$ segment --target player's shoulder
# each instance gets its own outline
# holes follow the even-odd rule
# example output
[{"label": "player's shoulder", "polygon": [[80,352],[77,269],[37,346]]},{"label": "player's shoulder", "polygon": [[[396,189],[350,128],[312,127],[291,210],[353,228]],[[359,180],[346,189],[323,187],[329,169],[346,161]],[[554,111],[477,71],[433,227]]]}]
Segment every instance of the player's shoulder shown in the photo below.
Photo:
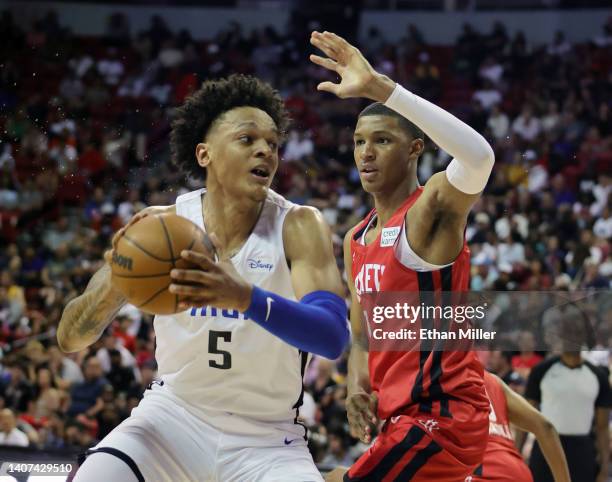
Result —
[{"label": "player's shoulder", "polygon": [[153,215],[158,214],[176,214],[176,203],[171,205],[157,206],[149,206],[143,209],[138,213],[141,214]]},{"label": "player's shoulder", "polygon": [[285,229],[299,232],[307,235],[313,229],[325,225],[325,221],[320,211],[316,207],[299,205],[294,204],[288,211],[285,222]]},{"label": "player's shoulder", "polygon": [[345,250],[349,248],[350,248],[351,242],[356,231],[363,222],[364,221],[360,221],[360,222],[352,226],[346,233],[344,237],[344,246]]}]

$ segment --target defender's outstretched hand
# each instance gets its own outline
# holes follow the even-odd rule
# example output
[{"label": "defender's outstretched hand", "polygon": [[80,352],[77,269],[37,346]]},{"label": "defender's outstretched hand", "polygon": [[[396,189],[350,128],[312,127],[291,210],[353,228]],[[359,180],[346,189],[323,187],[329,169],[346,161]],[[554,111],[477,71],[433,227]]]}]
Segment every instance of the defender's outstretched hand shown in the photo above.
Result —
[{"label": "defender's outstretched hand", "polygon": [[318,90],[332,93],[341,98],[363,97],[382,102],[386,101],[393,91],[395,84],[392,80],[376,71],[365,58],[359,50],[341,37],[331,32],[322,32],[312,31],[310,42],[325,54],[327,58],[316,55],[310,55],[310,60],[314,63],[338,74],[341,78],[339,84],[327,81],[321,83],[317,86]]}]

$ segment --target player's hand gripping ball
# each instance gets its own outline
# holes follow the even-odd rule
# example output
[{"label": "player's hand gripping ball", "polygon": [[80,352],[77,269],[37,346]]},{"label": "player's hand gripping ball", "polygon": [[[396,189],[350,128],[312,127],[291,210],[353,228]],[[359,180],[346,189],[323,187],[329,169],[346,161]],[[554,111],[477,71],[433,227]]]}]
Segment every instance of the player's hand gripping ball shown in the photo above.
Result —
[{"label": "player's hand gripping ball", "polygon": [[202,229],[184,217],[172,213],[148,215],[130,223],[114,244],[110,257],[113,287],[123,294],[131,304],[148,313],[161,315],[179,312],[180,297],[169,292],[168,288],[172,282],[170,271],[175,268],[186,269],[193,267],[189,262],[181,258],[181,250],[190,250],[202,253],[214,259],[214,247]]}]

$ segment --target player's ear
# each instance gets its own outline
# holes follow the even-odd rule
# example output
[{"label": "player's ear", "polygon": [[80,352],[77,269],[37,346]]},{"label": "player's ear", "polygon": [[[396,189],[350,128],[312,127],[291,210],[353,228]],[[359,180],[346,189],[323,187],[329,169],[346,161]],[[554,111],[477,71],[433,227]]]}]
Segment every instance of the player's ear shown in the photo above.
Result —
[{"label": "player's ear", "polygon": [[424,149],[424,143],[423,139],[417,138],[412,140],[410,144],[409,157],[413,157],[417,158],[420,156]]},{"label": "player's ear", "polygon": [[198,143],[196,146],[196,158],[199,165],[206,168],[210,164],[211,160],[210,144],[206,143]]}]

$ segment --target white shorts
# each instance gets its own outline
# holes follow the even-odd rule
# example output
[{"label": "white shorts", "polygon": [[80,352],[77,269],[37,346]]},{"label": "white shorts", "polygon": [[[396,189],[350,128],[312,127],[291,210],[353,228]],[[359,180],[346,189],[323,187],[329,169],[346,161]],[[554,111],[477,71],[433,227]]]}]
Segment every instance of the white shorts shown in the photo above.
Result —
[{"label": "white shorts", "polygon": [[[194,415],[173,397],[165,387],[154,386],[153,390],[147,390],[143,399],[128,418],[118,426],[93,448],[88,451],[88,455],[101,451],[115,455],[124,461],[126,470],[133,472],[138,480],[178,482],[182,481],[215,482],[323,482],[322,478],[313,461],[304,439],[304,427],[292,423],[282,424],[264,423],[225,413],[210,415],[214,423]],[[99,481],[109,481],[104,473],[99,473]],[[218,429],[227,426],[229,430]],[[240,433],[238,427],[245,428]]]}]

